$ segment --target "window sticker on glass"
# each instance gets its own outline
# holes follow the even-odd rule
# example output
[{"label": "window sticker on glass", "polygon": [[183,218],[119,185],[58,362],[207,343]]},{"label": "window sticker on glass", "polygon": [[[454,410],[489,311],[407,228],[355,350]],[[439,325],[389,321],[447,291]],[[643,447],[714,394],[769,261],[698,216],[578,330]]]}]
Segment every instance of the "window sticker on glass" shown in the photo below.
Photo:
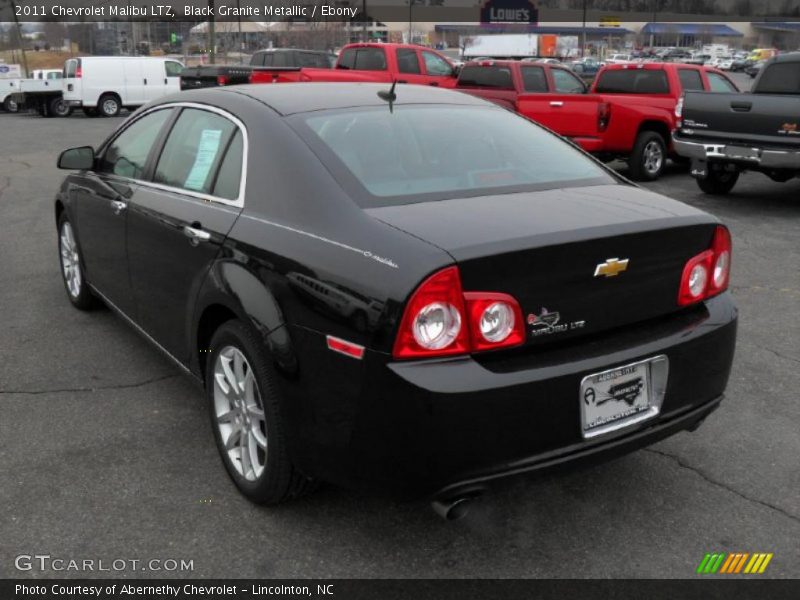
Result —
[{"label": "window sticker on glass", "polygon": [[202,190],[213,166],[220,146],[222,131],[205,129],[202,132],[195,161],[189,174],[185,182],[184,187],[191,190]]}]

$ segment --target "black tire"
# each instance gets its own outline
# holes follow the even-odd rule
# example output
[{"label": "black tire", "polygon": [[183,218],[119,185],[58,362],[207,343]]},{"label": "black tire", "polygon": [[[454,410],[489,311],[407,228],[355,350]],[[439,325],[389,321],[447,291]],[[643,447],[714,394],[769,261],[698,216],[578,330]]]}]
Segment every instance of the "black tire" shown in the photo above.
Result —
[{"label": "black tire", "polygon": [[61,98],[54,98],[50,101],[49,108],[49,113],[56,117],[61,117],[61,118],[70,116],[72,112],[72,108]]},{"label": "black tire", "polygon": [[98,101],[98,110],[100,115],[104,117],[113,117],[118,116],[122,108],[121,101],[119,97],[115,94],[108,93],[101,96]]},{"label": "black tire", "polygon": [[638,135],[631,155],[628,161],[630,178],[636,181],[654,181],[662,175],[667,161],[667,148],[663,137],[655,131],[643,131]]},{"label": "black tire", "polygon": [[[71,224],[68,219],[65,212],[62,212],[58,220],[58,236],[59,262],[62,278],[68,298],[73,305],[80,310],[90,310],[96,306],[96,299],[92,294],[84,274],[85,272],[83,259],[77,237],[71,228]],[[65,262],[67,258],[65,252],[69,252],[64,246],[63,232],[66,226],[69,226],[73,236],[74,246],[72,257],[74,264],[77,264],[79,283],[76,294],[75,286],[71,287],[68,282],[67,273]]]},{"label": "black tire", "polygon": [[733,189],[737,182],[740,174],[738,171],[731,171],[708,169],[708,173],[706,177],[697,179],[697,184],[704,193],[712,195],[726,195]]},{"label": "black tire", "polygon": [[17,113],[19,109],[18,105],[10,96],[5,99],[3,104],[3,108],[6,112],[13,113]]},{"label": "black tire", "polygon": [[100,116],[99,115],[98,110],[95,108],[84,107],[82,110],[85,116],[91,118]]},{"label": "black tire", "polygon": [[[264,504],[277,504],[297,497],[313,489],[315,483],[298,472],[291,462],[288,451],[286,423],[282,411],[282,401],[276,383],[277,376],[263,343],[251,329],[238,320],[231,320],[221,325],[212,338],[206,365],[205,381],[206,393],[212,429],[221,458],[229,475],[243,495],[255,503]],[[235,410],[215,378],[215,367],[221,352],[230,352],[230,347],[242,353],[255,379],[255,399],[263,411],[264,421],[262,431],[267,441],[268,450],[263,470],[254,480],[248,480],[239,470],[226,449],[217,415],[226,413],[229,408]],[[215,401],[215,394],[220,394],[220,406]],[[230,422],[231,429],[241,426]]]}]

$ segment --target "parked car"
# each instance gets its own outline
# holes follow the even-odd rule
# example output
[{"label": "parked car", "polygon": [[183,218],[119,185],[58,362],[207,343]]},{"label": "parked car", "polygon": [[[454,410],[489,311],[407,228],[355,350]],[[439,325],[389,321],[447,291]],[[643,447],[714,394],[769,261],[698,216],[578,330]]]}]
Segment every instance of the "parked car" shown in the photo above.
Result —
[{"label": "parked car", "polygon": [[595,58],[591,57],[587,57],[569,63],[569,67],[576,73],[582,77],[587,78],[593,78],[605,64],[599,61]]},{"label": "parked car", "polygon": [[[72,170],[57,193],[55,208],[62,273],[69,302],[84,310],[100,298],[153,341],[204,387],[214,437],[227,472],[244,495],[257,502],[275,503],[294,498],[321,480],[356,489],[429,496],[448,519],[464,514],[465,503],[499,478],[613,457],[697,426],[720,405],[733,360],[737,317],[729,287],[730,233],[712,215],[633,185],[545,129],[473,96],[424,86],[312,83],[195,90],[158,100],[133,115],[96,150],[85,146],[63,152],[58,166]],[[378,316],[360,332],[352,320],[321,310],[291,283],[296,273],[325,282],[326,287],[368,299]]]},{"label": "parked car", "polygon": [[786,182],[800,175],[800,126],[797,121],[800,110],[800,52],[778,56],[768,61],[755,82],[751,94],[713,94],[707,95],[687,93],[681,110],[682,124],[674,136],[675,151],[692,161],[692,173],[703,191],[710,194],[726,194],[734,188],[741,172],[748,170],[761,172],[778,182]]},{"label": "parked car", "polygon": [[624,64],[629,63],[634,61],[633,57],[629,54],[614,54],[605,60],[605,64]]},{"label": "parked car", "polygon": [[516,99],[516,111],[571,139],[585,150],[606,161],[621,158],[628,162],[630,177],[636,180],[653,180],[658,178],[664,170],[668,157],[675,157],[670,145],[671,133],[676,125],[675,109],[682,94],[687,90],[738,92],[737,87],[723,72],[709,68],[671,63],[644,63],[624,65],[608,65],[598,74],[588,94],[575,93],[559,94],[523,94]]},{"label": "parked car", "polygon": [[692,53],[690,57],[682,61],[687,64],[693,64],[701,66],[708,64],[712,60],[712,56],[710,54],[698,53]]},{"label": "parked car", "polygon": [[455,89],[493,102],[508,109],[519,111],[519,97],[530,94],[582,94],[587,92],[587,85],[575,74],[565,66],[546,63],[526,63],[518,61],[489,61],[468,62],[460,71]]},{"label": "parked car", "polygon": [[742,72],[755,63],[749,59],[745,57],[743,58],[736,58],[732,61],[731,65],[730,70],[734,72]]},{"label": "parked car", "polygon": [[184,68],[181,73],[180,82],[181,89],[191,89],[242,84],[253,82],[253,73],[257,71],[284,69],[292,71],[305,67],[328,69],[332,68],[336,60],[336,55],[330,52],[284,48],[276,48],[256,51],[251,57],[249,65],[202,65]]},{"label": "parked car", "polygon": [[749,75],[752,79],[756,78],[759,73],[766,63],[766,60],[760,60],[753,63],[749,66],[744,69],[744,72]]},{"label": "parked car", "polygon": [[87,116],[100,116],[110,117],[118,115],[122,108],[132,109],[180,90],[180,76],[184,64],[170,58],[154,57],[82,57],[69,59],[65,62],[63,84],[63,99],[69,107],[81,108]]}]

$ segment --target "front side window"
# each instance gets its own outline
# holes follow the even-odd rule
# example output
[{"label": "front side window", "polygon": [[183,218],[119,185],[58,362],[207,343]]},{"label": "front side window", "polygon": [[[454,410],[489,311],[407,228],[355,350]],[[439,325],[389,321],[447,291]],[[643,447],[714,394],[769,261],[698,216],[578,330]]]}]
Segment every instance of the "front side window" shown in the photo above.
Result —
[{"label": "front side window", "polygon": [[75,77],[76,72],[79,65],[80,59],[70,59],[65,62],[64,73],[64,77],[71,78]]},{"label": "front side window", "polygon": [[233,136],[239,130],[234,123],[218,114],[203,110],[190,108],[183,110],[172,129],[158,161],[154,177],[154,182],[199,193],[210,194],[214,185],[217,168]]},{"label": "front side window", "polygon": [[611,183],[615,181],[602,167],[556,136],[502,108],[448,105],[434,106],[399,105],[390,112],[384,107],[363,108],[298,115],[294,120],[300,133],[316,151],[321,160],[361,206],[401,204],[428,200],[584,185],[600,182]]},{"label": "front side window", "polygon": [[582,93],[585,91],[585,87],[583,83],[580,79],[563,69],[554,69],[551,71],[553,79],[556,92],[561,93]]},{"label": "front side window", "polygon": [[165,68],[167,77],[180,77],[183,67],[180,63],[173,61],[165,61]]},{"label": "front side window", "polygon": [[415,74],[421,74],[421,70],[416,50],[400,48],[396,52],[398,67],[398,71],[402,73]]},{"label": "front side window", "polygon": [[718,73],[708,72],[707,74],[711,91],[715,92],[735,93],[739,91],[728,79]]},{"label": "front side window", "polygon": [[435,53],[428,51],[422,51],[422,55],[425,65],[426,70],[428,75],[437,76],[450,76],[453,72],[452,66],[444,59]]},{"label": "front side window", "polygon": [[702,79],[699,70],[689,69],[679,69],[678,72],[681,86],[684,91],[703,91],[704,89]]},{"label": "front side window", "polygon": [[139,179],[143,177],[148,157],[157,138],[164,124],[172,113],[172,109],[165,109],[156,111],[145,116],[133,123],[108,145],[99,163],[99,171],[133,179]]}]

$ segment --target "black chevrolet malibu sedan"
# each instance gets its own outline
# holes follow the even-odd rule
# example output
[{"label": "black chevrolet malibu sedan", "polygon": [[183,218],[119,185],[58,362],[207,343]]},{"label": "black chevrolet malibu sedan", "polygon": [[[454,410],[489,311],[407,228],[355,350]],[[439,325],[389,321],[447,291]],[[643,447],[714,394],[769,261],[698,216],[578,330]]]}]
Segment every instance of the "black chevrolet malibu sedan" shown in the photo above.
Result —
[{"label": "black chevrolet malibu sedan", "polygon": [[172,95],[135,112],[102,146],[64,151],[58,166],[76,171],[65,178],[55,203],[62,271],[69,300],[81,310],[102,299],[204,385],[217,445],[230,476],[247,498],[272,504],[297,496],[318,481],[432,497],[450,518],[458,514],[457,506],[497,478],[615,456],[696,426],[720,404],[734,353],[737,311],[727,291],[732,250],[729,231],[706,213],[632,185],[547,130],[473,96],[418,86],[302,83],[227,87]]}]

